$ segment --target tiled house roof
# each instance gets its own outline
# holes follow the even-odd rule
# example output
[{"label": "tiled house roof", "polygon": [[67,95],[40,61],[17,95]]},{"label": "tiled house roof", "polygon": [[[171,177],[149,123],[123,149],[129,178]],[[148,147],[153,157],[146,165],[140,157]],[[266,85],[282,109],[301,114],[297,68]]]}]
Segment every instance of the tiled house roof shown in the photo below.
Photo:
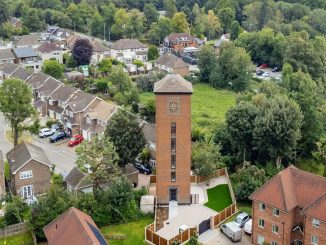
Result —
[{"label": "tiled house roof", "polygon": [[159,81],[155,83],[154,88],[154,93],[193,93],[192,84],[186,80],[181,76],[177,74],[169,74]]}]

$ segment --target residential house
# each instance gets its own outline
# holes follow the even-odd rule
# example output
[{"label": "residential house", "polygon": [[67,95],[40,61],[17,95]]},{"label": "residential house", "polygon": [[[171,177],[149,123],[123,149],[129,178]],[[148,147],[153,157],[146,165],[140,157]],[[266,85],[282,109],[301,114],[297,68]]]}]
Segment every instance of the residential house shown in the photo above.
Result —
[{"label": "residential house", "polygon": [[15,56],[15,63],[27,69],[31,68],[34,72],[38,72],[42,70],[42,61],[41,59],[34,50],[33,48],[29,47],[25,47],[21,48],[15,48],[14,47],[13,52]]},{"label": "residential house", "polygon": [[73,95],[78,91],[78,89],[70,86],[64,85],[62,86],[61,86],[52,93],[49,95],[48,104],[48,114],[51,118],[56,119],[61,121],[63,117],[62,115],[64,111],[64,108],[67,106],[68,102]]},{"label": "residential house", "polygon": [[192,36],[188,33],[173,33],[169,35],[164,39],[163,47],[165,53],[170,53],[179,54],[182,52],[184,48],[191,47],[197,47],[197,43],[194,37]]},{"label": "residential house", "polygon": [[47,41],[66,40],[70,35],[71,37],[71,31],[70,31],[66,29],[55,26],[48,26],[46,32],[43,33],[43,34]]},{"label": "residential house", "polygon": [[64,109],[62,116],[62,120],[69,134],[81,134],[82,132],[82,125],[84,121],[84,115],[89,111],[95,107],[99,102],[100,104],[101,99],[91,94],[89,94],[79,90],[71,97],[68,103]]},{"label": "residential house", "polygon": [[147,46],[143,44],[139,41],[136,39],[120,39],[111,46],[111,57],[125,63],[126,64],[131,64],[134,60],[147,61],[147,56],[148,50]]},{"label": "residential house", "polygon": [[39,72],[35,73],[33,73],[26,81],[27,84],[31,87],[33,96],[33,100],[35,101],[39,100],[38,91],[38,90],[50,77],[49,75]]},{"label": "residential house", "polygon": [[23,24],[22,23],[21,19],[14,17],[10,17],[10,23],[16,28],[21,29]]},{"label": "residential house", "polygon": [[15,48],[31,47],[34,49],[36,49],[42,42],[41,37],[39,33],[34,33],[30,34],[16,37],[15,36],[15,40],[13,44]]},{"label": "residential house", "polygon": [[74,245],[80,245],[84,244],[95,245],[106,245],[108,244],[98,228],[90,216],[79,210],[73,207],[72,207],[59,216],[50,223],[43,228],[43,230],[47,239],[48,245],[61,245],[65,244]]},{"label": "residential house", "polygon": [[104,132],[107,125],[107,123],[110,119],[117,111],[119,107],[115,104],[114,103],[110,103],[101,100],[96,106],[88,110],[84,117],[84,121],[82,127],[82,134],[84,138],[90,141],[93,137],[98,135],[101,136]]},{"label": "residential house", "polygon": [[78,192],[87,193],[92,193],[93,191],[93,185],[89,179],[85,178],[86,174],[79,169],[78,167],[74,167],[68,174],[64,179],[65,182],[68,190],[71,192],[73,192],[77,195]]},{"label": "residential house", "polygon": [[20,80],[24,81],[32,75],[32,71],[25,69],[21,67],[19,67],[9,76],[12,78],[20,79]]},{"label": "residential house", "polygon": [[0,65],[3,64],[10,63],[14,63],[15,59],[15,57],[11,49],[0,49]]},{"label": "residential house", "polygon": [[66,45],[67,49],[72,50],[76,41],[80,39],[80,36],[76,34],[74,34],[70,36],[66,39]]},{"label": "residential house", "polygon": [[146,145],[150,151],[150,162],[151,166],[155,167],[156,165],[156,126],[155,124],[151,124],[147,122],[142,120],[141,122],[140,120],[140,126],[142,130],[144,137],[146,141]]},{"label": "residential house", "polygon": [[291,244],[295,245],[310,244],[316,245],[326,244],[326,178],[298,169],[294,166],[290,166],[277,174],[259,189],[253,193],[250,197],[252,201],[252,213],[253,217],[252,226],[252,243],[256,245],[266,243],[274,245]]},{"label": "residential house", "polygon": [[223,34],[220,39],[218,39],[214,45],[214,47],[217,53],[219,54],[221,46],[222,46],[222,44],[230,41],[230,35],[228,34]]},{"label": "residential house", "polygon": [[32,75],[32,72],[23,68],[16,64],[8,63],[1,66],[0,67],[0,83],[1,85],[2,81],[8,78],[16,78],[24,81]]},{"label": "residential house", "polygon": [[36,196],[45,193],[50,187],[50,179],[51,181],[50,169],[52,165],[45,153],[43,149],[35,145],[24,142],[16,146],[10,151],[6,154],[9,165],[11,178],[11,189],[15,195],[19,195],[25,199],[32,199]]},{"label": "residential house", "polygon": [[189,64],[185,63],[182,59],[175,55],[171,53],[165,53],[157,59],[155,66],[158,67],[159,70],[162,70],[168,73],[179,74],[179,75],[184,76],[189,75]]},{"label": "residential house", "polygon": [[4,166],[3,155],[1,149],[0,151],[0,198],[4,198],[6,194],[5,183]]},{"label": "residential house", "polygon": [[41,58],[43,61],[51,59],[54,59],[58,61],[58,63],[62,64],[63,62],[63,49],[59,46],[52,42],[45,42],[41,44],[36,50],[38,54]]},{"label": "residential house", "polygon": [[91,60],[91,64],[96,65],[100,62],[103,58],[111,56],[110,55],[110,49],[94,38],[90,40],[90,44],[91,44],[93,48],[93,52]]}]

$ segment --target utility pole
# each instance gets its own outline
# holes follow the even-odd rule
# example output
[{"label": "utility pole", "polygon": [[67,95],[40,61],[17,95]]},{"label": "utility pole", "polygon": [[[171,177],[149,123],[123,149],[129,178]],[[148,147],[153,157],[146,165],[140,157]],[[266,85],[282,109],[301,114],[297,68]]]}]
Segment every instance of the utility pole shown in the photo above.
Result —
[{"label": "utility pole", "polygon": [[109,45],[111,42],[111,25],[109,28]]},{"label": "utility pole", "polygon": [[103,38],[104,36],[104,41],[106,41],[105,30],[106,23],[104,23],[104,34]]}]

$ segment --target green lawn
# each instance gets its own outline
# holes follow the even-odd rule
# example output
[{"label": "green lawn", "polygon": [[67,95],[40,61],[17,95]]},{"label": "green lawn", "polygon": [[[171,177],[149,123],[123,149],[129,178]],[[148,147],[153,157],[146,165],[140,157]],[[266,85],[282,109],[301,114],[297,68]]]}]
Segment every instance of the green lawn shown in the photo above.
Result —
[{"label": "green lawn", "polygon": [[[224,121],[226,112],[231,106],[235,105],[236,93],[228,90],[218,90],[206,84],[198,83],[193,85],[194,93],[192,99],[192,120],[193,128],[198,127],[202,129],[206,132],[212,132],[217,124]],[[154,98],[154,93],[141,93],[140,96],[141,103],[146,104],[147,101]]]},{"label": "green lawn", "polygon": [[104,227],[100,229],[103,235],[122,235],[126,236],[126,240],[109,240],[109,244],[112,245],[126,245],[141,244],[145,244],[144,241],[144,228],[149,224],[153,222],[154,218],[148,217],[143,218],[143,219],[136,221],[133,222],[116,225],[111,225]]},{"label": "green lawn", "polygon": [[252,213],[252,207],[251,203],[241,203],[237,202],[238,211],[239,209],[240,211],[245,212],[251,215]]},{"label": "green lawn", "polygon": [[228,186],[227,184],[222,184],[224,185],[219,185],[213,188],[209,189],[207,189],[208,198],[208,202],[204,205],[218,212],[222,211],[224,209],[232,204],[232,201]]},{"label": "green lawn", "polygon": [[[33,240],[31,235],[30,232],[28,232],[23,234],[7,237],[5,240],[4,238],[0,239],[0,245],[7,244],[5,245],[34,245]],[[5,242],[6,240],[6,243]]]}]

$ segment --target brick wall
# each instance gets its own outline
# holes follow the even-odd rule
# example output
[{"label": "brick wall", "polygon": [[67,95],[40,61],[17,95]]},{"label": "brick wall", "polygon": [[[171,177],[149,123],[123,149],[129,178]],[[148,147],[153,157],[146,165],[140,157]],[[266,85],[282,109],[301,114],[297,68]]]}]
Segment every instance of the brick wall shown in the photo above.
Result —
[{"label": "brick wall", "polygon": [[304,244],[311,244],[311,236],[313,235],[317,236],[318,240],[318,244],[323,245],[321,244],[326,244],[326,223],[321,221],[320,222],[319,228],[314,227],[312,224],[312,217],[306,217],[305,220],[304,225],[305,229],[304,238]]}]

